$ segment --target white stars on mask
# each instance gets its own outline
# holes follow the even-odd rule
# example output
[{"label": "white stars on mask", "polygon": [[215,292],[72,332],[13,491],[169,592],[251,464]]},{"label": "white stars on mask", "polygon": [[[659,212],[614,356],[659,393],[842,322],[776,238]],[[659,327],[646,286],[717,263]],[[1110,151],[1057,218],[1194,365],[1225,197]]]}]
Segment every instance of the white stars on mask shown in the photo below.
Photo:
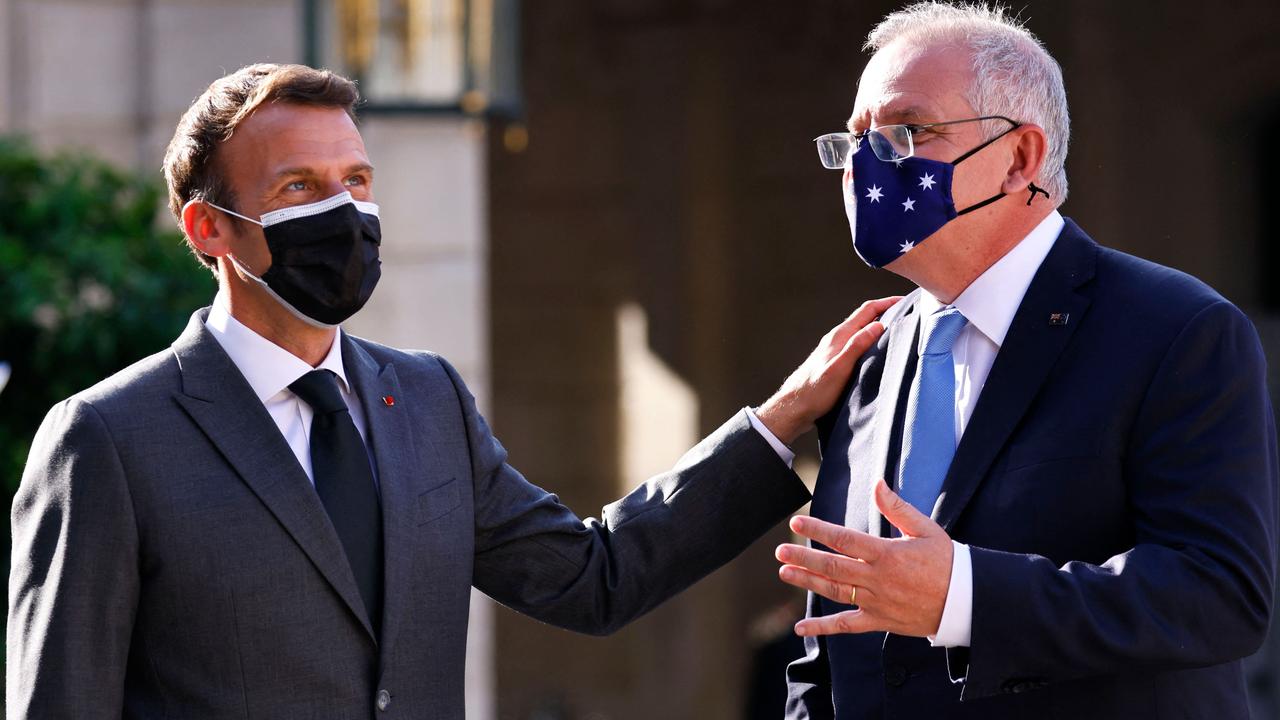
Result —
[{"label": "white stars on mask", "polygon": [[900,254],[905,253],[909,251],[914,248],[914,243],[910,241],[904,241],[900,247]]},{"label": "white stars on mask", "polygon": [[866,197],[871,203],[875,203],[879,201],[883,195],[880,187],[873,185],[868,190]]},{"label": "white stars on mask", "polygon": [[934,176],[931,174],[924,174],[920,179],[920,187],[923,189],[930,189],[935,183]]},{"label": "white stars on mask", "polygon": [[896,164],[894,165],[900,168],[902,164],[906,158],[899,156],[890,161]]},{"label": "white stars on mask", "polygon": [[914,200],[909,198],[904,202],[902,204],[904,208],[904,212],[913,211],[914,209]]}]

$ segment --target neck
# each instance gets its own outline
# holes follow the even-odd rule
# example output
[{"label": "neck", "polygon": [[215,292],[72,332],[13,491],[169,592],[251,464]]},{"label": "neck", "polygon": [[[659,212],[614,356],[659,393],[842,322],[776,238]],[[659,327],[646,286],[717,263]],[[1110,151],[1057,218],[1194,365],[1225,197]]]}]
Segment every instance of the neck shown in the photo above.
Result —
[{"label": "neck", "polygon": [[1015,247],[1050,213],[1052,209],[1030,213],[1020,212],[997,217],[993,207],[990,214],[978,210],[973,223],[952,223],[919,247],[887,266],[889,270],[909,280],[945,304],[951,304],[974,281]]},{"label": "neck", "polygon": [[229,278],[224,270],[220,284],[221,291],[228,305],[228,311],[233,318],[259,335],[314,367],[318,366],[328,354],[336,338],[337,328],[318,328],[301,321],[260,288],[242,281],[238,278]]}]

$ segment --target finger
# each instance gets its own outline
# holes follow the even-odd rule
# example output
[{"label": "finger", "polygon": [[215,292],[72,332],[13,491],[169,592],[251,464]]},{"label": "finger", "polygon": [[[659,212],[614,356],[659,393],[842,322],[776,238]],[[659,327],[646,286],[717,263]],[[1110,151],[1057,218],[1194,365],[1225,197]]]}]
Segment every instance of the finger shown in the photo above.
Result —
[{"label": "finger", "polygon": [[866,326],[899,301],[901,296],[894,296],[865,302],[841,323],[833,329],[832,340],[834,345],[843,346],[854,333]]},{"label": "finger", "polygon": [[790,526],[793,531],[802,536],[820,543],[846,556],[873,563],[882,554],[886,540],[808,516],[799,515],[792,518]]},{"label": "finger", "polygon": [[803,567],[792,565],[785,565],[779,568],[779,578],[788,584],[817,594],[834,602],[846,605],[855,604],[860,607],[870,605],[874,607],[876,594],[870,588],[854,583],[840,582],[810,571]]},{"label": "finger", "polygon": [[882,323],[874,321],[863,328],[854,333],[830,364],[837,372],[846,377],[852,370],[853,366],[871,346],[875,344],[883,334],[885,329]]},{"label": "finger", "polygon": [[880,512],[890,523],[908,537],[927,537],[935,534],[942,529],[928,516],[924,514],[891,490],[882,478],[875,487],[875,501]]},{"label": "finger", "polygon": [[795,627],[796,635],[805,636],[827,635],[868,632],[878,630],[878,618],[864,609],[845,611],[831,615],[809,618],[799,621]]},{"label": "finger", "polygon": [[840,583],[823,576],[811,572],[802,567],[791,565],[785,565],[779,568],[779,578],[785,583],[822,596],[831,601],[848,605],[854,598],[854,585]]},{"label": "finger", "polygon": [[843,321],[833,329],[832,336],[833,342],[838,345],[843,345],[851,335],[875,319],[901,299],[899,296],[866,301],[863,303]]},{"label": "finger", "polygon": [[849,585],[867,585],[873,582],[872,571],[867,563],[837,554],[809,548],[794,544],[783,544],[776,549],[775,555],[779,561],[788,565],[798,566],[837,582]]}]

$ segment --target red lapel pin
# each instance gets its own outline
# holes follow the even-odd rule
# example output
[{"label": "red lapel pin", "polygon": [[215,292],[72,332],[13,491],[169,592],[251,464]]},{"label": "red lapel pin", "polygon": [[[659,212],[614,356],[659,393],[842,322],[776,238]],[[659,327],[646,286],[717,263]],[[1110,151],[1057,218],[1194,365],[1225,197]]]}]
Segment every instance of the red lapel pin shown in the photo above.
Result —
[{"label": "red lapel pin", "polygon": [[382,396],[382,400],[387,407],[393,407],[395,404],[395,400],[394,396],[390,395]]}]

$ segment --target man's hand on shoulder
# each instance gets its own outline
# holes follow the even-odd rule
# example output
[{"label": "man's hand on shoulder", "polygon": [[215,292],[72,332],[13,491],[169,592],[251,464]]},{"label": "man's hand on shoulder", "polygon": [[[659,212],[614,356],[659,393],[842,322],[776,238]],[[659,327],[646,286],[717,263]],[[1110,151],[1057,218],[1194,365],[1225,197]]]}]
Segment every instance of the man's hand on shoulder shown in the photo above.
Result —
[{"label": "man's hand on shoulder", "polygon": [[814,422],[832,408],[847,383],[857,361],[882,335],[884,328],[876,319],[902,298],[896,296],[866,302],[845,320],[826,334],[809,356],[787,379],[776,393],[756,411],[758,418],[779,440],[789,445],[813,426]]}]

